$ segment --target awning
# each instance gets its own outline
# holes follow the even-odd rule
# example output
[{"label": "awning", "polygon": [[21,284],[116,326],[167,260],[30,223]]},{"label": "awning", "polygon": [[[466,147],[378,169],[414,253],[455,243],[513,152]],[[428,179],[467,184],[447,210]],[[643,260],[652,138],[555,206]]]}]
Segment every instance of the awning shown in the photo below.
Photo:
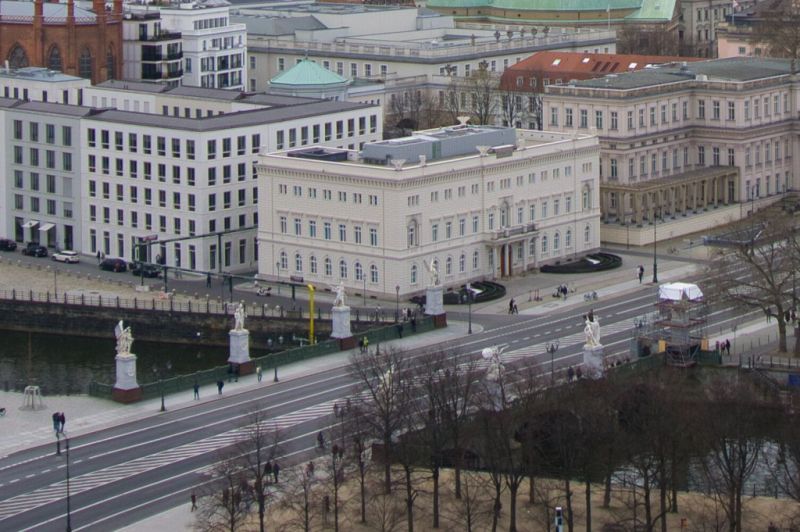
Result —
[{"label": "awning", "polygon": [[40,222],[31,220],[22,225],[22,227],[26,229],[31,228],[38,224]]},{"label": "awning", "polygon": [[683,300],[697,301],[702,300],[703,294],[697,285],[688,283],[676,282],[671,283],[666,283],[659,286],[659,299],[664,300],[680,301]]},{"label": "awning", "polygon": [[45,223],[39,227],[39,231],[42,232],[46,232],[55,227],[55,225],[51,223]]}]

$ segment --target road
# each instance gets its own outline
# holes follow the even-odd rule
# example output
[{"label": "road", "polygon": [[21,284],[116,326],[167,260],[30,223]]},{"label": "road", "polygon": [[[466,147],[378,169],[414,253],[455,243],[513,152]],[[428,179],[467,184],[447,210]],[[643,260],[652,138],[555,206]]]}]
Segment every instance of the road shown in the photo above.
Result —
[{"label": "road", "polygon": [[[314,453],[316,432],[332,424],[332,406],[353,392],[353,382],[345,367],[323,373],[310,375],[206,403],[188,407],[71,439],[70,444],[70,496],[72,530],[106,530],[119,528],[188,501],[192,489],[209,482],[211,466],[219,459],[221,450],[241,439],[253,409],[262,409],[284,433],[282,466],[308,460]],[[634,319],[655,310],[655,286],[644,285],[634,293],[578,305],[564,312],[542,317],[508,316],[502,324],[440,347],[471,353],[477,358],[481,348],[501,344],[509,346],[503,357],[507,366],[518,360],[533,361],[541,366],[543,372],[557,372],[580,361],[584,340],[582,316],[591,306],[602,321],[602,341],[608,355],[629,353]],[[0,461],[0,527],[4,530],[63,530],[66,522],[66,455],[56,456],[54,444],[15,453]],[[715,327],[728,327],[742,319],[742,315],[728,308],[710,313],[709,322]],[[545,351],[545,344],[558,338],[561,346],[552,359]],[[419,356],[423,350],[409,351],[409,356]]]}]

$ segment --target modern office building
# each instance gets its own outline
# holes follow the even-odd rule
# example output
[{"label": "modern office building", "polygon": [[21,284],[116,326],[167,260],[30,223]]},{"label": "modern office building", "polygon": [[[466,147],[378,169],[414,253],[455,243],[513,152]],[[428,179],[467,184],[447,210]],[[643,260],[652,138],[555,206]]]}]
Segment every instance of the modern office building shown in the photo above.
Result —
[{"label": "modern office building", "polygon": [[271,278],[295,276],[322,286],[343,283],[348,289],[371,294],[405,296],[423,291],[428,280],[425,264],[438,264],[443,285],[457,287],[468,281],[517,275],[545,264],[582,255],[599,247],[598,166],[599,147],[596,137],[485,126],[460,126],[419,132],[409,137],[365,144],[361,151],[313,147],[284,150],[263,155],[259,166],[259,274]]},{"label": "modern office building", "polygon": [[749,201],[756,207],[774,201],[790,190],[797,189],[798,161],[792,156],[797,152],[798,82],[791,73],[789,60],[749,58],[742,57],[666,66],[547,87],[544,96],[545,127],[565,133],[597,133],[601,144],[600,190],[604,241],[645,243],[657,237],[652,230],[654,220],[667,226],[658,232],[662,238],[675,237],[723,224],[747,215]]},{"label": "modern office building", "polygon": [[182,37],[181,33],[162,29],[162,22],[160,12],[156,10],[144,11],[127,11],[123,17],[123,79],[147,81],[175,86],[180,84],[183,76],[183,64]]}]

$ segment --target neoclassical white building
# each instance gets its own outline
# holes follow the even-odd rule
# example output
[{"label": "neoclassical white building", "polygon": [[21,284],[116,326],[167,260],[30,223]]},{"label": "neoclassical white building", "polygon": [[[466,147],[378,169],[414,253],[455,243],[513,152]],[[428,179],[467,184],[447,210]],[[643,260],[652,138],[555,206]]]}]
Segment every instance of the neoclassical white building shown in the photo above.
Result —
[{"label": "neoclassical white building", "polygon": [[359,151],[315,147],[262,154],[259,166],[259,275],[274,279],[294,277],[323,286],[342,282],[350,289],[383,295],[420,293],[429,281],[425,264],[437,264],[443,285],[456,287],[473,280],[513,276],[546,264],[581,256],[599,247],[598,165],[599,149],[597,137],[484,126],[457,126],[449,128],[419,132],[412,137],[368,143]]}]

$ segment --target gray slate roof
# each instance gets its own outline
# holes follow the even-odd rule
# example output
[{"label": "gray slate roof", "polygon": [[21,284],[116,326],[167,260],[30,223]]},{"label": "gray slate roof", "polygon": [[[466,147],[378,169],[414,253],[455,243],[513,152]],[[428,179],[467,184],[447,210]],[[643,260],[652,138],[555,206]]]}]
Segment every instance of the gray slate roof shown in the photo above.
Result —
[{"label": "gray slate roof", "polygon": [[268,36],[273,36],[292,35],[298,30],[319,30],[328,28],[313,16],[291,17],[278,17],[262,15],[261,16],[251,15],[231,15],[230,18],[231,23],[245,23],[248,34]]}]

